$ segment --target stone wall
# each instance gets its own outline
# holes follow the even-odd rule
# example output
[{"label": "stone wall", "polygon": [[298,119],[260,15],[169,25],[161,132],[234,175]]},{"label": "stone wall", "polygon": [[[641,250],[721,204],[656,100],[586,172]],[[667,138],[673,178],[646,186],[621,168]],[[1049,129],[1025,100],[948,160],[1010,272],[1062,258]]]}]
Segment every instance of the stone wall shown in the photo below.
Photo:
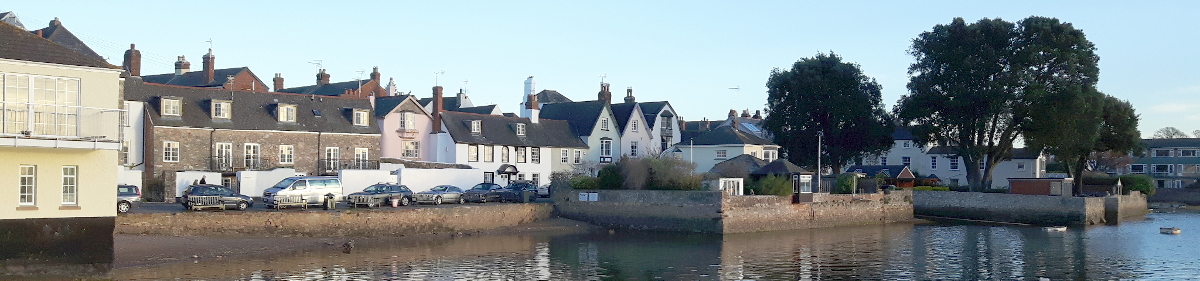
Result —
[{"label": "stone wall", "polygon": [[1117,218],[1145,215],[1145,198],[1139,194],[1107,197],[1081,197],[965,192],[935,191],[915,191],[913,195],[913,206],[915,215],[937,217],[1056,226],[1057,225],[1088,225],[1110,223],[1117,223],[1108,219],[1109,213]]},{"label": "stone wall", "polygon": [[1147,199],[1143,194],[1138,191],[1132,191],[1127,195],[1122,195],[1110,196],[1105,198],[1105,211],[1104,218],[1108,224],[1116,224],[1127,218],[1144,216],[1148,212]]},{"label": "stone wall", "polygon": [[500,204],[476,206],[469,205],[446,208],[414,208],[341,211],[335,212],[320,211],[224,212],[199,212],[130,214],[118,216],[115,232],[119,234],[137,234],[195,236],[237,236],[246,235],[276,237],[298,236],[315,237],[338,237],[353,236],[362,237],[385,236],[391,237],[418,234],[484,230],[515,225],[548,218],[552,209],[551,204]]},{"label": "stone wall", "polygon": [[[678,191],[656,190],[578,190],[567,189],[554,192],[555,213],[559,216],[600,225],[634,229],[703,232],[721,232],[721,212],[722,194],[718,191]],[[578,193],[597,193],[597,201],[579,201]]]},{"label": "stone wall", "polygon": [[114,217],[85,217],[75,218],[0,219],[0,276],[17,275],[37,275],[82,276],[107,273],[111,269],[113,260],[113,233]]},{"label": "stone wall", "polygon": [[881,193],[852,195],[846,194],[814,194],[814,198],[820,198],[824,202],[792,204],[790,197],[768,196],[728,196],[723,199],[723,233],[739,233],[859,225],[880,224],[913,219],[912,198],[912,191],[897,191],[890,194]]},{"label": "stone wall", "polygon": [[1157,189],[1154,195],[1148,198],[1148,202],[1176,202],[1194,206],[1196,205],[1200,205],[1200,190],[1196,189]]}]

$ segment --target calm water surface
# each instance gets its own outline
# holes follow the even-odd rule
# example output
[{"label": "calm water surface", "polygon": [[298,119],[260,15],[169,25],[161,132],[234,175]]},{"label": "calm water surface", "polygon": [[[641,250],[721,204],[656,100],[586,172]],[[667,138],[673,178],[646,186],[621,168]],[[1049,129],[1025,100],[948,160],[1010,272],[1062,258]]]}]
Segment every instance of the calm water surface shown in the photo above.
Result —
[{"label": "calm water surface", "polygon": [[[144,268],[115,269],[112,278],[122,280],[159,280],[164,279],[207,280],[865,280],[1037,280],[1044,277],[1053,280],[1200,280],[1200,251],[1196,247],[1200,231],[1200,214],[1155,213],[1140,221],[1127,222],[1120,225],[1072,228],[1065,232],[1048,232],[1038,227],[931,224],[901,224],[717,236],[623,231],[565,235],[511,235],[461,238],[376,247],[346,254],[332,250],[302,253],[280,258],[203,261]],[[1157,228],[1167,226],[1183,228],[1182,235],[1160,235]]]}]

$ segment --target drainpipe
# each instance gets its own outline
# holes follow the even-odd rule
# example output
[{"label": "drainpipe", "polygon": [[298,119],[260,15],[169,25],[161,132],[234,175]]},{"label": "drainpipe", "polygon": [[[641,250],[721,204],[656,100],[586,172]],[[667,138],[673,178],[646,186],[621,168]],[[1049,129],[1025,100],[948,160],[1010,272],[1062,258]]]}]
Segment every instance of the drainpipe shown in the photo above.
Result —
[{"label": "drainpipe", "polygon": [[321,162],[322,150],[323,150],[321,142],[322,142],[322,133],[324,132],[318,131],[317,146],[316,151],[317,155],[316,160],[316,169],[314,170],[314,174],[317,174],[319,172],[324,172],[322,171],[321,170],[321,166],[322,160]]}]

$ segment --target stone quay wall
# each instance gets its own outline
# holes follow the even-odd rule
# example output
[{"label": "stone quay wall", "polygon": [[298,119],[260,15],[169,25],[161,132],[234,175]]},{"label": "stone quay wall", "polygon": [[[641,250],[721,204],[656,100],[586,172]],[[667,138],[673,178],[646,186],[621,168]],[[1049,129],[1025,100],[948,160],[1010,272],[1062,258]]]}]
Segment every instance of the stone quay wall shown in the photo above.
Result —
[{"label": "stone quay wall", "polygon": [[[793,204],[790,197],[764,195],[754,196],[732,196],[713,191],[609,190],[567,190],[556,192],[554,198],[556,215],[605,226],[634,229],[716,233],[740,233],[886,223],[913,219],[912,191],[899,191],[888,194],[850,195],[821,195],[827,202]],[[580,193],[596,193],[596,201],[581,201]]]},{"label": "stone quay wall", "polygon": [[1181,203],[1195,206],[1200,205],[1200,190],[1194,189],[1167,189],[1157,189],[1155,194],[1147,199],[1150,202],[1162,202],[1166,203],[1173,202]]},{"label": "stone quay wall", "polygon": [[548,218],[553,207],[545,203],[526,204],[471,205],[440,208],[360,209],[332,212],[324,211],[216,212],[188,212],[165,214],[148,213],[144,214],[133,213],[117,217],[115,234],[140,234],[186,236],[241,236],[282,237],[294,236],[317,237],[372,237],[474,231],[511,226]]},{"label": "stone quay wall", "polygon": [[[918,216],[922,216],[1002,222],[1052,226],[1065,225],[1090,225],[1112,223],[1117,223],[1121,217],[1144,215],[1146,211],[1145,197],[1138,193],[1126,195],[1103,197],[1081,197],[965,192],[939,191],[913,191],[913,212]],[[1117,219],[1111,222],[1108,216],[1112,216]]]}]

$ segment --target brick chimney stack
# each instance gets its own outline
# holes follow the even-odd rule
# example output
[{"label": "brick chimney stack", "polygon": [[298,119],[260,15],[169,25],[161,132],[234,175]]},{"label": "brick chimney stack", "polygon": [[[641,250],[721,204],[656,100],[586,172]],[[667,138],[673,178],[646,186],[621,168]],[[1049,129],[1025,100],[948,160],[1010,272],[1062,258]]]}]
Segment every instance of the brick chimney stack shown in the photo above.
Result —
[{"label": "brick chimney stack", "polygon": [[442,122],[440,114],[443,112],[443,87],[439,86],[435,86],[431,89],[433,90],[432,109],[432,119],[433,129],[431,133],[435,133],[434,134],[442,132]]},{"label": "brick chimney stack", "polygon": [[190,63],[184,58],[186,57],[182,55],[177,57],[177,61],[175,63],[175,76],[179,76],[190,72]]},{"label": "brick chimney stack", "polygon": [[124,55],[123,68],[130,73],[131,76],[140,76],[141,56],[140,50],[135,49],[135,44],[130,43],[130,49],[126,51]]},{"label": "brick chimney stack", "polygon": [[317,86],[326,85],[330,83],[330,75],[326,73],[325,69],[320,69],[318,74],[317,75]]},{"label": "brick chimney stack", "polygon": [[205,76],[206,81],[211,82],[215,81],[215,57],[212,52],[212,49],[210,48],[207,54],[203,56],[203,65]]},{"label": "brick chimney stack", "polygon": [[611,104],[612,99],[611,98],[611,93],[609,90],[609,86],[611,86],[607,83],[601,83],[601,90],[598,94],[598,100],[601,100],[608,104]]},{"label": "brick chimney stack", "polygon": [[274,91],[278,92],[280,90],[284,88],[284,79],[281,75],[281,73],[276,73],[274,79],[273,77],[274,87]]},{"label": "brick chimney stack", "polygon": [[370,75],[370,79],[373,81],[380,82],[381,80],[381,75],[377,66],[375,67],[374,67],[372,72]]},{"label": "brick chimney stack", "polygon": [[624,102],[627,103],[633,103],[635,102],[635,98],[632,93],[633,92],[632,87],[628,87],[627,90],[627,95],[624,99]]}]

